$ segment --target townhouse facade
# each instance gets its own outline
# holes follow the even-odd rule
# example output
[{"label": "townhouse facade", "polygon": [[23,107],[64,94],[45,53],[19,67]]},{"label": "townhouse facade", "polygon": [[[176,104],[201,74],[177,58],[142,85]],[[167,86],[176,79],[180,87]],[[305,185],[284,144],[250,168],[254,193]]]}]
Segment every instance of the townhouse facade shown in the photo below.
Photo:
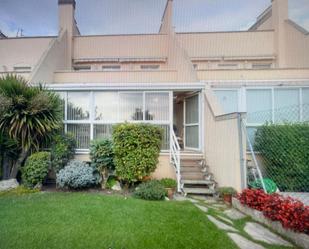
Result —
[{"label": "townhouse facade", "polygon": [[[159,33],[151,34],[109,35],[81,35],[75,19],[76,0],[58,0],[59,16],[59,34],[54,37],[24,37],[14,38],[0,37],[0,74],[14,73],[23,76],[33,84],[44,83],[49,88],[59,93],[64,101],[64,117],[65,131],[73,133],[76,138],[78,146],[76,157],[82,160],[89,160],[88,150],[91,140],[111,136],[113,124],[124,122],[142,122],[160,126],[165,131],[158,166],[153,178],[172,177],[177,179],[182,191],[188,183],[187,193],[210,193],[215,186],[231,186],[238,190],[245,187],[246,142],[240,124],[246,121],[248,135],[254,134],[255,128],[264,123],[265,119],[246,119],[246,114],[262,111],[268,111],[267,121],[277,120],[276,108],[294,105],[300,106],[298,120],[309,120],[309,113],[302,109],[303,104],[309,104],[309,32],[288,18],[288,0],[273,0],[270,7],[261,14],[254,25],[248,31],[222,32],[178,33],[173,30],[173,0],[167,0]],[[204,165],[200,173],[196,167],[185,168],[185,164],[190,163]],[[194,190],[191,188],[195,183],[200,186]]]}]

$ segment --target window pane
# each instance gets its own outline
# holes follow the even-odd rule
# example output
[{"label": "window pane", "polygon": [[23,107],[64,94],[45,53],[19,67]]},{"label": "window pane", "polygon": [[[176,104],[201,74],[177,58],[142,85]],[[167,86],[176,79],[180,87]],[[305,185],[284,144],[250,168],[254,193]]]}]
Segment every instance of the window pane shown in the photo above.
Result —
[{"label": "window pane", "polygon": [[116,92],[96,92],[95,94],[94,92],[95,104],[95,119],[97,120],[110,121],[117,121],[118,119],[118,93]]},{"label": "window pane", "polygon": [[119,96],[119,103],[120,107],[119,108],[120,116],[120,120],[124,121],[135,120],[143,120],[143,94],[141,93],[120,93]]},{"label": "window pane", "polygon": [[158,121],[159,120],[163,121],[168,121],[169,119],[169,94],[167,93],[146,93],[145,96],[145,109],[146,107],[145,114],[145,119],[148,120],[154,120]]},{"label": "window pane", "polygon": [[77,149],[89,149],[90,137],[90,125],[88,124],[68,124],[67,126],[67,130],[68,132],[73,134],[76,140],[77,144]]},{"label": "window pane", "polygon": [[163,129],[163,135],[162,139],[161,150],[169,150],[170,148],[170,143],[169,145],[170,137],[170,129],[169,125],[158,125],[159,127]]},{"label": "window pane", "polygon": [[272,121],[272,97],[271,90],[266,89],[260,90],[247,90],[246,94],[247,94],[246,98],[247,104],[247,121],[248,123],[252,123],[263,124],[268,121]]},{"label": "window pane", "polygon": [[198,132],[199,128],[198,126],[187,126],[185,129],[185,139],[186,137],[185,143],[186,147],[193,148],[198,148],[199,146],[199,136],[198,138],[199,130]]},{"label": "window pane", "polygon": [[299,121],[300,114],[299,109],[299,90],[297,89],[275,89],[275,93],[274,91],[275,97],[275,122],[295,122]]},{"label": "window pane", "polygon": [[89,119],[90,109],[89,105],[90,99],[90,93],[88,92],[68,92],[68,96],[67,119],[70,120],[85,120]]},{"label": "window pane", "polygon": [[186,111],[186,124],[191,124],[198,123],[199,121],[198,104],[198,95],[196,95],[192,97],[186,99],[186,107],[185,105]]},{"label": "window pane", "polygon": [[309,121],[309,88],[303,88],[302,91],[302,103],[303,101],[302,107],[303,117],[303,121]]},{"label": "window pane", "polygon": [[215,90],[214,92],[223,108],[223,111],[226,113],[238,112],[238,94],[237,90]]},{"label": "window pane", "polygon": [[112,136],[113,125],[111,124],[106,124],[102,125],[94,125],[94,139],[107,138],[111,138]]}]

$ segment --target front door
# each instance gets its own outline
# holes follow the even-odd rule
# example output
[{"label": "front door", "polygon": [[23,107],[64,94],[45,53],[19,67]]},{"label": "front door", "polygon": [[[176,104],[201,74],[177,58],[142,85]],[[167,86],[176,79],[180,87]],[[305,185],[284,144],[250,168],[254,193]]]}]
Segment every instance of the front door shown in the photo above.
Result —
[{"label": "front door", "polygon": [[186,97],[184,103],[184,144],[185,149],[189,149],[198,150],[200,149],[200,137],[199,133],[200,127],[199,128],[200,118],[199,102],[200,98],[199,94],[196,94],[189,97]]}]

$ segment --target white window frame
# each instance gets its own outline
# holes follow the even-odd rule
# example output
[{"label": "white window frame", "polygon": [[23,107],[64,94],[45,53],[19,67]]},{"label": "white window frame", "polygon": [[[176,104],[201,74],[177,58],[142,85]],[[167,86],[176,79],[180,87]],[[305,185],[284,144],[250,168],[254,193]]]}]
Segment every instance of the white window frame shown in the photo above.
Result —
[{"label": "white window frame", "polygon": [[[64,104],[65,102],[65,108],[64,121],[63,119],[65,134],[69,130],[67,129],[68,125],[73,124],[90,124],[90,143],[94,138],[94,125],[113,125],[126,122],[131,123],[147,123],[156,125],[160,125],[169,126],[170,132],[171,133],[173,126],[173,91],[167,91],[169,90],[162,91],[158,90],[148,91],[112,91],[104,90],[106,91],[84,90],[70,90],[60,91],[58,92],[63,92],[65,97]],[[142,93],[143,99],[143,120],[120,120],[119,113],[119,95],[122,93]],[[118,111],[117,112],[117,120],[103,121],[105,120],[95,120],[95,102],[94,93],[96,92],[117,92],[118,96],[117,107]],[[168,93],[169,102],[169,116],[168,120],[145,120],[145,109],[146,93]],[[67,120],[68,94],[69,92],[85,92],[89,93],[89,120]],[[84,148],[82,149],[80,148],[75,150],[79,154],[89,154],[89,149]],[[165,150],[162,148],[161,152],[168,152],[169,148]]]}]

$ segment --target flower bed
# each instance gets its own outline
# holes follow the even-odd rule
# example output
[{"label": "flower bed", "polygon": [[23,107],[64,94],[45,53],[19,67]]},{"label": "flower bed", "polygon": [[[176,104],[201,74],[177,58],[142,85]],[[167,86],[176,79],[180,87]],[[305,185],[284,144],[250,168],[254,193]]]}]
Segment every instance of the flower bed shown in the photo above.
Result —
[{"label": "flower bed", "polygon": [[288,228],[294,231],[309,234],[309,206],[305,206],[302,202],[288,197],[288,198],[282,196],[278,194],[266,194],[261,190],[247,189],[237,196],[240,202],[240,203],[256,210],[261,211],[264,215],[266,217],[273,221],[279,221],[284,228]]}]

